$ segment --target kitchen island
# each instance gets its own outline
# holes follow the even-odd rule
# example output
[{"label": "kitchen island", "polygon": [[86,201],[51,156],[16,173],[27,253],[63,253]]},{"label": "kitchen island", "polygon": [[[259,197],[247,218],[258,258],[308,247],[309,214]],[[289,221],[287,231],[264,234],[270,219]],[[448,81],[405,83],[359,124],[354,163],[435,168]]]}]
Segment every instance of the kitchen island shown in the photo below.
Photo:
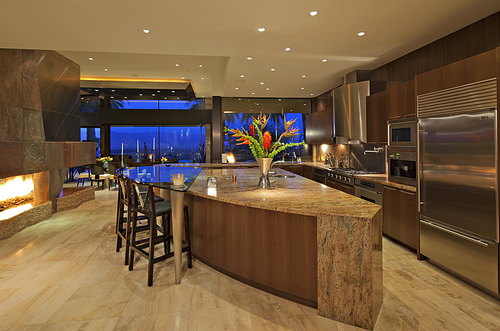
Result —
[{"label": "kitchen island", "polygon": [[[373,330],[382,303],[382,235],[380,206],[368,202],[299,176],[288,178],[271,177],[271,189],[257,188],[258,178],[258,169],[216,169],[204,168],[185,196],[189,206],[192,235],[192,252],[200,261],[234,278],[266,291],[303,304],[317,307],[319,315],[349,324]],[[207,188],[207,177],[217,177],[217,188]],[[277,168],[278,174],[292,174]]]}]

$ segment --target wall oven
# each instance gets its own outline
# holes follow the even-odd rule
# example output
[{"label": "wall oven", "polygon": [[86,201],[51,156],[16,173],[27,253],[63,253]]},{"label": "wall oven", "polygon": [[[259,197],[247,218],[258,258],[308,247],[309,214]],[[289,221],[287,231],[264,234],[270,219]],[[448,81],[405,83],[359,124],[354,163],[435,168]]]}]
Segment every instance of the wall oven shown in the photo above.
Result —
[{"label": "wall oven", "polygon": [[402,119],[400,120],[396,120],[388,121],[388,140],[389,138],[388,147],[389,149],[398,150],[407,150],[416,151],[416,119]]}]

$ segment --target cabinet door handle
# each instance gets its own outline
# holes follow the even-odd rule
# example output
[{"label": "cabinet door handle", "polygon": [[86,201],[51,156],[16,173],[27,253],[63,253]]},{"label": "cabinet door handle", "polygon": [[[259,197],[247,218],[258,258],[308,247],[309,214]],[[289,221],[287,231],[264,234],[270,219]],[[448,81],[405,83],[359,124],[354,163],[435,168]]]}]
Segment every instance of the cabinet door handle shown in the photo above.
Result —
[{"label": "cabinet door handle", "polygon": [[400,192],[408,195],[415,196],[415,193],[409,192],[402,190]]},{"label": "cabinet door handle", "polygon": [[398,116],[392,116],[387,119],[397,119],[401,118],[401,115],[396,115]]},{"label": "cabinet door handle", "polygon": [[385,190],[386,189],[393,191],[397,191],[395,190],[397,189],[389,187],[385,186]]},{"label": "cabinet door handle", "polygon": [[416,114],[414,113],[410,114],[406,114],[405,117],[416,117]]},{"label": "cabinet door handle", "polygon": [[352,188],[353,187],[342,185],[341,186],[342,188],[351,190]]}]

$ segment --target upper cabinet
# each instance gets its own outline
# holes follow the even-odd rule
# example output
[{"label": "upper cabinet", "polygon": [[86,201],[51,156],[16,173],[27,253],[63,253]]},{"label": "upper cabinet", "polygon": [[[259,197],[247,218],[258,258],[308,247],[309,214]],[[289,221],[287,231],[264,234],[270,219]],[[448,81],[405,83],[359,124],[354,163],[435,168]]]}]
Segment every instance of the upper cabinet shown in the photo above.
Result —
[{"label": "upper cabinet", "polygon": [[319,111],[306,115],[306,119],[305,142],[308,144],[331,144],[332,140],[332,110],[325,110]]},{"label": "upper cabinet", "polygon": [[415,86],[415,80],[411,80],[404,83],[397,85],[391,87],[387,89],[388,97],[387,95],[388,109],[389,115],[387,120],[394,120],[407,118],[412,117],[416,117],[416,109]]}]

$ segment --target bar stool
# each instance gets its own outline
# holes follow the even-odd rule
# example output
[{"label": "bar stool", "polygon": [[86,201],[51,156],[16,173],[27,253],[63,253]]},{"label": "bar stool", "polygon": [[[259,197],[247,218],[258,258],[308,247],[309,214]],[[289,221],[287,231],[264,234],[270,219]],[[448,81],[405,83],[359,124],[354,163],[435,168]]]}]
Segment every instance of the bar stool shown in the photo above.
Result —
[{"label": "bar stool", "polygon": [[[129,270],[133,270],[134,258],[134,252],[148,259],[148,286],[152,286],[153,282],[153,265],[174,256],[174,253],[170,251],[170,241],[174,239],[170,232],[171,214],[171,205],[170,201],[166,201],[154,202],[153,186],[137,184],[131,180],[134,196],[132,228],[130,240],[130,247]],[[149,239],[144,243],[136,240],[137,228],[137,213],[147,216],[149,220]],[[192,262],[189,232],[189,222],[187,210],[187,206],[184,206],[185,217],[185,231],[187,246],[183,247],[182,252],[188,252],[188,267],[192,269]],[[155,245],[162,243],[164,246],[164,254],[159,256],[155,257]],[[142,197],[139,188],[147,188],[147,193],[144,200]],[[161,217],[161,227],[157,223],[157,217]]]},{"label": "bar stool", "polygon": [[[118,178],[119,190],[118,195],[117,210],[116,227],[117,241],[116,252],[119,252],[124,240],[125,244],[125,265],[128,265],[129,261],[129,254],[130,240],[133,206],[132,189],[130,183],[130,179],[125,178],[123,175],[119,175]],[[149,230],[149,222],[145,225],[141,225],[137,227],[137,232]],[[164,199],[155,195],[153,200],[157,202],[165,200]],[[141,215],[136,218],[139,220],[149,219],[145,215]],[[144,199],[148,190],[144,190],[141,195]]]}]

